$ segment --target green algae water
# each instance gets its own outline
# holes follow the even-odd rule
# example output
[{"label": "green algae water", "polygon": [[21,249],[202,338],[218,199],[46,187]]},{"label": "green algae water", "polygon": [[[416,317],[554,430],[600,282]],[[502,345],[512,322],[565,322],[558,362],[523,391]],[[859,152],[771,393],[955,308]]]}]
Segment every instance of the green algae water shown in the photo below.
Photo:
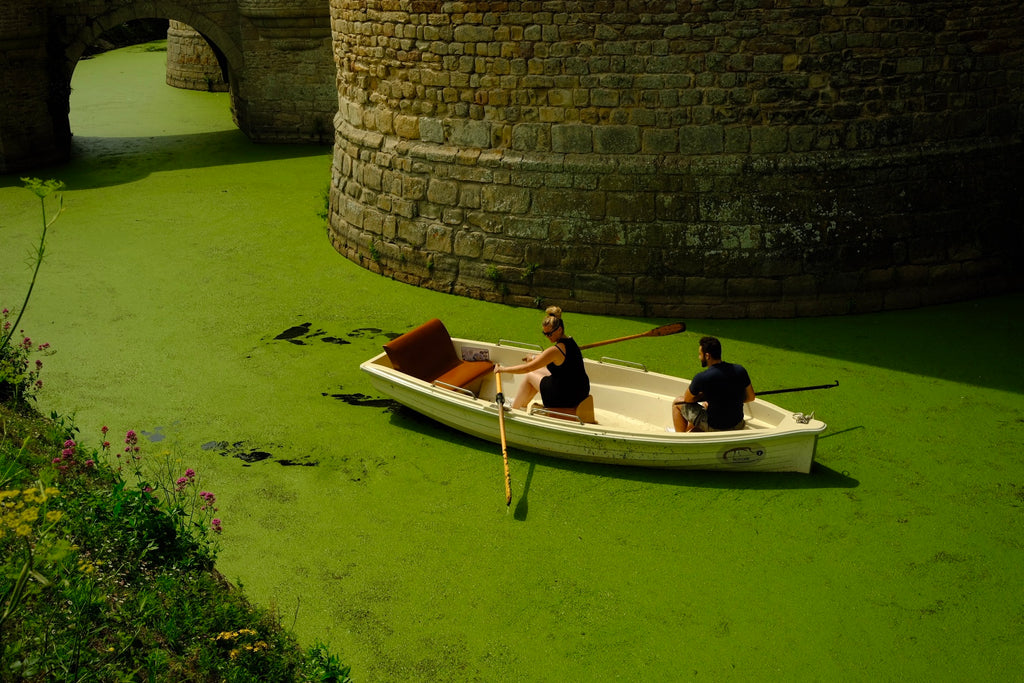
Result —
[{"label": "green algae water", "polygon": [[[76,160],[31,174],[66,181],[65,213],[51,230],[48,255],[22,328],[58,352],[45,360],[39,409],[74,416],[84,440],[97,444],[101,426],[141,432],[148,455],[171,454],[216,493],[224,530],[218,568],[259,604],[275,609],[306,645],[322,640],[350,666],[357,681],[1006,680],[1020,677],[1024,608],[1020,587],[1024,553],[1024,371],[1018,360],[1024,297],[1010,296],[907,312],[808,320],[689,321],[684,335],[622,342],[609,355],[645,363],[655,371],[692,376],[699,336],[720,335],[727,359],[746,364],[759,390],[841,381],[835,390],[775,395],[777,404],[827,421],[813,474],[676,473],[587,465],[509,451],[514,501],[506,509],[500,449],[418,417],[375,393],[357,367],[391,337],[437,315],[461,338],[536,340],[541,313],[423,291],[373,275],[338,255],[328,243],[322,218],[332,156],[327,148],[253,145],[232,125],[227,95],[174,90],[164,84],[164,53],[136,46],[78,64],[71,104]],[[0,177],[0,305],[18,306],[30,275],[23,261],[39,230],[38,202],[14,176]],[[567,329],[582,343],[639,333],[668,321],[566,314]]]}]

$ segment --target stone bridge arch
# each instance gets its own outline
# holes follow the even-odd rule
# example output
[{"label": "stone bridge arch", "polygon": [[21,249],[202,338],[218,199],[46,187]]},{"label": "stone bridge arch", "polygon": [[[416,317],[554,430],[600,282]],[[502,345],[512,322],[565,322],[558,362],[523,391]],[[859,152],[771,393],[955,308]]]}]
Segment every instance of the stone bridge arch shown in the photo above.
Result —
[{"label": "stone bridge arch", "polygon": [[154,18],[174,20],[188,25],[198,32],[208,42],[215,52],[226,80],[233,81],[232,73],[237,74],[244,72],[244,55],[236,38],[216,22],[202,13],[176,3],[156,2],[136,3],[114,9],[106,14],[97,16],[79,32],[65,50],[69,81],[75,67],[86,49],[103,34],[116,27],[134,20]]},{"label": "stone bridge arch", "polygon": [[233,115],[237,126],[254,142],[328,144],[333,141],[333,119],[337,109],[336,72],[332,54],[329,6],[319,0],[94,0],[54,0],[41,12],[37,0],[8,0],[0,5],[0,174],[61,162],[70,156],[72,134],[68,119],[71,75],[86,48],[107,30],[135,19],[166,18],[192,26],[213,48],[229,86]]}]

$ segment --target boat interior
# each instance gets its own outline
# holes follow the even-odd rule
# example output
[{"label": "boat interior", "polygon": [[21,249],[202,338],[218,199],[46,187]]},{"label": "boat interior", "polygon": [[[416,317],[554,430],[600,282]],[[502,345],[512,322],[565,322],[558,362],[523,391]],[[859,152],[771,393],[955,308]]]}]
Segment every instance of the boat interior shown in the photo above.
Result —
[{"label": "boat interior", "polygon": [[[379,362],[430,384],[490,403],[494,401],[497,390],[493,372],[494,363],[510,365],[522,362],[524,353],[536,353],[541,349],[535,345],[504,341],[494,344],[452,338],[440,320],[433,319],[386,344]],[[635,432],[662,433],[671,422],[671,403],[688,387],[688,380],[650,372],[641,364],[607,358],[598,361],[587,358],[587,371],[591,381],[591,396],[575,410],[551,410],[534,401],[527,409],[531,414]],[[782,424],[791,414],[772,404],[759,400],[745,406],[746,422],[745,430],[771,429]],[[506,397],[514,396],[522,375],[503,375],[503,392]],[[512,403],[506,398],[506,407]]]}]

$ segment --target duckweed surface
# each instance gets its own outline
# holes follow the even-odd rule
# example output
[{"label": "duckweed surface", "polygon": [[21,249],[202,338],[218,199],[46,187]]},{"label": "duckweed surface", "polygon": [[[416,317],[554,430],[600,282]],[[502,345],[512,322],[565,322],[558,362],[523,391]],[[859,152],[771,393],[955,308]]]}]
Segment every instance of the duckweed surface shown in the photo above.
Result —
[{"label": "duckweed surface", "polygon": [[[388,339],[435,315],[459,337],[537,341],[541,313],[419,290],[369,273],[338,255],[327,240],[322,216],[332,160],[329,148],[252,145],[232,124],[227,95],[174,90],[164,84],[164,53],[131,47],[78,64],[71,103],[76,159],[32,174],[66,181],[66,212],[52,229],[48,255],[23,328],[58,351],[45,361],[40,409],[74,415],[85,439],[98,440],[100,426],[141,431],[151,454],[171,450],[217,494],[225,529],[219,568],[258,602],[274,607],[306,644],[321,638],[348,663],[359,681],[1008,680],[1020,677],[1024,614],[1020,575],[1024,560],[1024,372],[1019,357],[1024,297],[1012,296],[904,312],[808,320],[689,320],[686,334],[622,342],[607,354],[687,377],[697,371],[696,340],[706,333],[722,337],[727,358],[747,365],[759,390],[841,381],[835,390],[779,394],[774,402],[828,422],[812,475],[673,473],[577,464],[510,451],[513,503],[506,509],[500,450],[430,422],[375,393],[357,367]],[[23,260],[38,230],[38,204],[13,175],[0,178],[0,302],[17,306],[29,279]],[[638,333],[667,321],[566,314],[567,329],[583,343]]]}]

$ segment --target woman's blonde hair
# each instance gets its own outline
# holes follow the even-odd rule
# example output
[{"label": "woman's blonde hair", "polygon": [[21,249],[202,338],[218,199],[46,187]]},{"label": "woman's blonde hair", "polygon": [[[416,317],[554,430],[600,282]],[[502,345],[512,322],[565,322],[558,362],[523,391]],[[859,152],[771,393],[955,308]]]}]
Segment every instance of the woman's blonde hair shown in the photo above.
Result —
[{"label": "woman's blonde hair", "polygon": [[562,309],[557,306],[550,306],[545,310],[546,316],[543,322],[543,327],[550,327],[553,331],[560,328],[564,328],[564,324],[561,318],[562,314]]}]

